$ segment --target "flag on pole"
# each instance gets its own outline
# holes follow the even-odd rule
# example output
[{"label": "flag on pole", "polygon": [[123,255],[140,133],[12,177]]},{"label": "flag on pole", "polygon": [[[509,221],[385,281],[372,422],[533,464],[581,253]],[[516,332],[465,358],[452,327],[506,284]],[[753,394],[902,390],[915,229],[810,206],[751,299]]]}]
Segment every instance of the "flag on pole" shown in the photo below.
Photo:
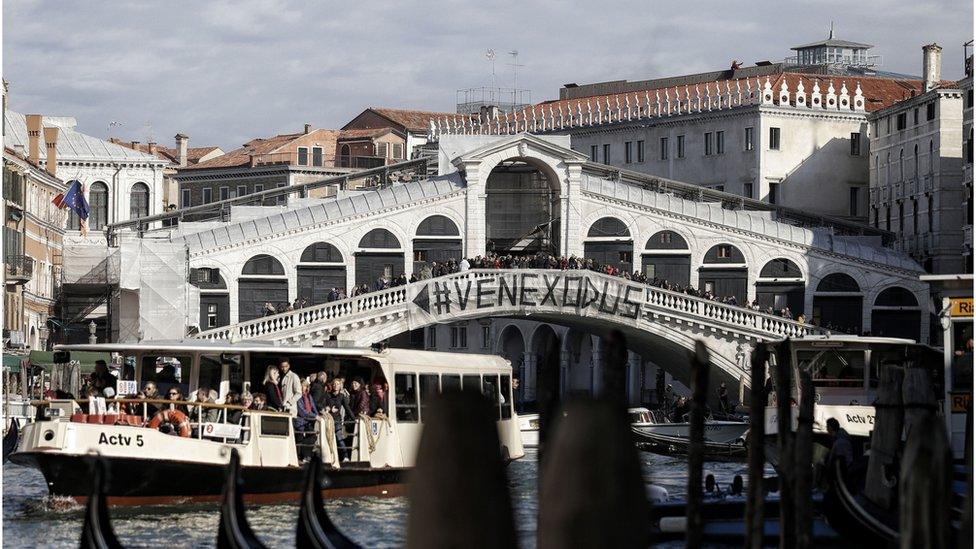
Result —
[{"label": "flag on pole", "polygon": [[87,220],[89,216],[90,208],[84,194],[84,185],[78,180],[71,180],[66,192],[62,194],[59,193],[52,201],[54,205],[60,209],[69,208],[80,218],[80,230],[83,235],[87,233]]}]

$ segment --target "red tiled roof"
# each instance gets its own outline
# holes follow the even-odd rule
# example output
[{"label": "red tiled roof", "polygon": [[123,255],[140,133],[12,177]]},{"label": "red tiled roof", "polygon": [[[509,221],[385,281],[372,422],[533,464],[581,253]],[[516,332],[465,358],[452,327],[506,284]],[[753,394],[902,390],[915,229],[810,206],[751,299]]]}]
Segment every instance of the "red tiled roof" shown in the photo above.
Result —
[{"label": "red tiled roof", "polygon": [[335,144],[339,131],[328,129],[315,129],[306,134],[302,132],[290,134],[282,134],[267,138],[257,138],[247,142],[242,147],[235,149],[215,158],[192,165],[188,165],[185,169],[202,169],[235,167],[249,165],[253,156],[258,156],[277,152],[292,142],[307,135],[316,134],[320,139],[329,142],[323,147],[329,157],[334,154]]},{"label": "red tiled roof", "polygon": [[413,110],[393,109],[371,107],[368,109],[404,127],[409,131],[416,132],[424,132],[428,131],[432,120],[462,116],[455,113],[437,112]]},{"label": "red tiled roof", "polygon": [[341,130],[339,136],[339,140],[372,138],[380,136],[393,131],[393,128],[387,128],[361,129]]},{"label": "red tiled roof", "polygon": [[[220,148],[216,146],[207,146],[205,147],[193,147],[187,149],[187,160],[188,164],[195,164],[203,157]],[[156,145],[156,157],[173,162],[178,162],[178,149]],[[127,142],[117,138],[109,138],[110,142],[124,147],[146,153],[150,151],[147,143],[141,143],[137,146],[133,146],[132,142]]]},{"label": "red tiled roof", "polygon": [[[515,117],[519,119],[548,116],[551,109],[557,118],[562,107],[567,114],[576,112],[579,103],[585,116],[588,102],[596,110],[597,102],[604,111],[609,103],[611,109],[616,110],[618,99],[621,108],[626,109],[627,101],[633,106],[636,100],[641,106],[646,105],[648,95],[652,105],[656,103],[658,94],[663,104],[667,96],[672,102],[690,97],[694,106],[699,92],[704,100],[707,89],[710,96],[714,98],[717,91],[726,94],[727,89],[736,94],[739,89],[745,94],[747,87],[755,94],[765,86],[766,78],[740,78],[723,80],[695,85],[643,89],[638,91],[543,102],[521,111]],[[913,91],[916,95],[922,92],[923,84],[922,80],[908,80],[863,76],[846,76],[780,72],[769,79],[773,93],[774,100],[777,104],[781,83],[786,80],[792,103],[794,99],[797,83],[802,80],[809,100],[815,82],[819,82],[821,94],[826,96],[828,87],[832,82],[836,95],[840,95],[842,85],[846,85],[852,104],[856,88],[860,85],[865,101],[865,111],[870,112],[883,108],[910,97]]]}]

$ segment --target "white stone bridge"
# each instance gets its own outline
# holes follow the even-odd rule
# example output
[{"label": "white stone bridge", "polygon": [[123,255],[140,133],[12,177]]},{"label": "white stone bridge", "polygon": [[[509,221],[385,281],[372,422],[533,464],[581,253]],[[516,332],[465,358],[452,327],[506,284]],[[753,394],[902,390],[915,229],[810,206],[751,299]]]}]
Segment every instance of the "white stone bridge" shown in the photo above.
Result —
[{"label": "white stone bridge", "polygon": [[201,339],[262,340],[280,344],[310,346],[329,339],[345,340],[364,347],[404,332],[435,324],[482,318],[524,318],[579,327],[596,334],[618,329],[627,335],[630,349],[655,356],[662,365],[674,360],[683,366],[697,338],[704,341],[712,353],[712,363],[737,382],[745,376],[742,345],[823,332],[818,328],[775,316],[587,270],[558,270],[520,269],[516,270],[472,270],[444,276],[205,331],[194,336]]}]

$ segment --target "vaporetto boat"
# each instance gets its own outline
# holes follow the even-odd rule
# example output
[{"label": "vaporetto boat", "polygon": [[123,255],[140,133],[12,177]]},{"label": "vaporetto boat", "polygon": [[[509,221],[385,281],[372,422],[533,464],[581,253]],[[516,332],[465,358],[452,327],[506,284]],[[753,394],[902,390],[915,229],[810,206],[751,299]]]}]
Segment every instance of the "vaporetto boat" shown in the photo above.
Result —
[{"label": "vaporetto boat", "polygon": [[[321,415],[314,420],[314,430],[297,433],[298,442],[317,447],[330,480],[325,495],[394,495],[404,493],[406,475],[414,463],[429,403],[439,392],[455,390],[481,391],[495,407],[502,456],[511,461],[524,455],[517,418],[512,409],[511,365],[502,358],[486,355],[441,353],[410,350],[329,347],[285,348],[268,344],[191,341],[60,346],[57,350],[62,360],[69,360],[71,351],[101,351],[134,358],[135,368],[129,379],[119,381],[119,394],[128,395],[153,380],[162,395],[175,386],[186,396],[204,386],[218,391],[221,400],[230,392],[259,391],[267,368],[286,358],[294,371],[303,377],[322,370],[389,386],[386,417],[361,415],[347,422],[348,453],[341,455],[331,415]],[[224,471],[232,448],[238,450],[246,483],[245,500],[260,502],[294,500],[301,491],[303,476],[291,413],[252,410],[226,404],[120,398],[103,401],[86,399],[35,401],[37,418],[23,427],[11,461],[40,470],[52,494],[84,501],[90,490],[89,469],[81,457],[96,451],[108,460],[111,480],[107,492],[110,505],[160,504],[220,500]],[[168,419],[149,415],[150,406],[165,412],[186,407],[185,425],[175,425],[170,435],[154,427]],[[219,421],[206,421],[204,410],[219,410]]]}]

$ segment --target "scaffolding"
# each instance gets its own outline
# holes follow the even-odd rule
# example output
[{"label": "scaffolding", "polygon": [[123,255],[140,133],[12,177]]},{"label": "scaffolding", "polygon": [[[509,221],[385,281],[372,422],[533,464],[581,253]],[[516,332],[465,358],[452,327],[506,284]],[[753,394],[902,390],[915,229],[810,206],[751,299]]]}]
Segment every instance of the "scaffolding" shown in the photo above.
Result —
[{"label": "scaffolding", "polygon": [[476,88],[459,89],[456,93],[456,113],[461,114],[481,114],[483,108],[496,107],[500,113],[510,113],[519,111],[531,106],[531,91],[527,89],[522,89],[495,87],[474,87]]}]

